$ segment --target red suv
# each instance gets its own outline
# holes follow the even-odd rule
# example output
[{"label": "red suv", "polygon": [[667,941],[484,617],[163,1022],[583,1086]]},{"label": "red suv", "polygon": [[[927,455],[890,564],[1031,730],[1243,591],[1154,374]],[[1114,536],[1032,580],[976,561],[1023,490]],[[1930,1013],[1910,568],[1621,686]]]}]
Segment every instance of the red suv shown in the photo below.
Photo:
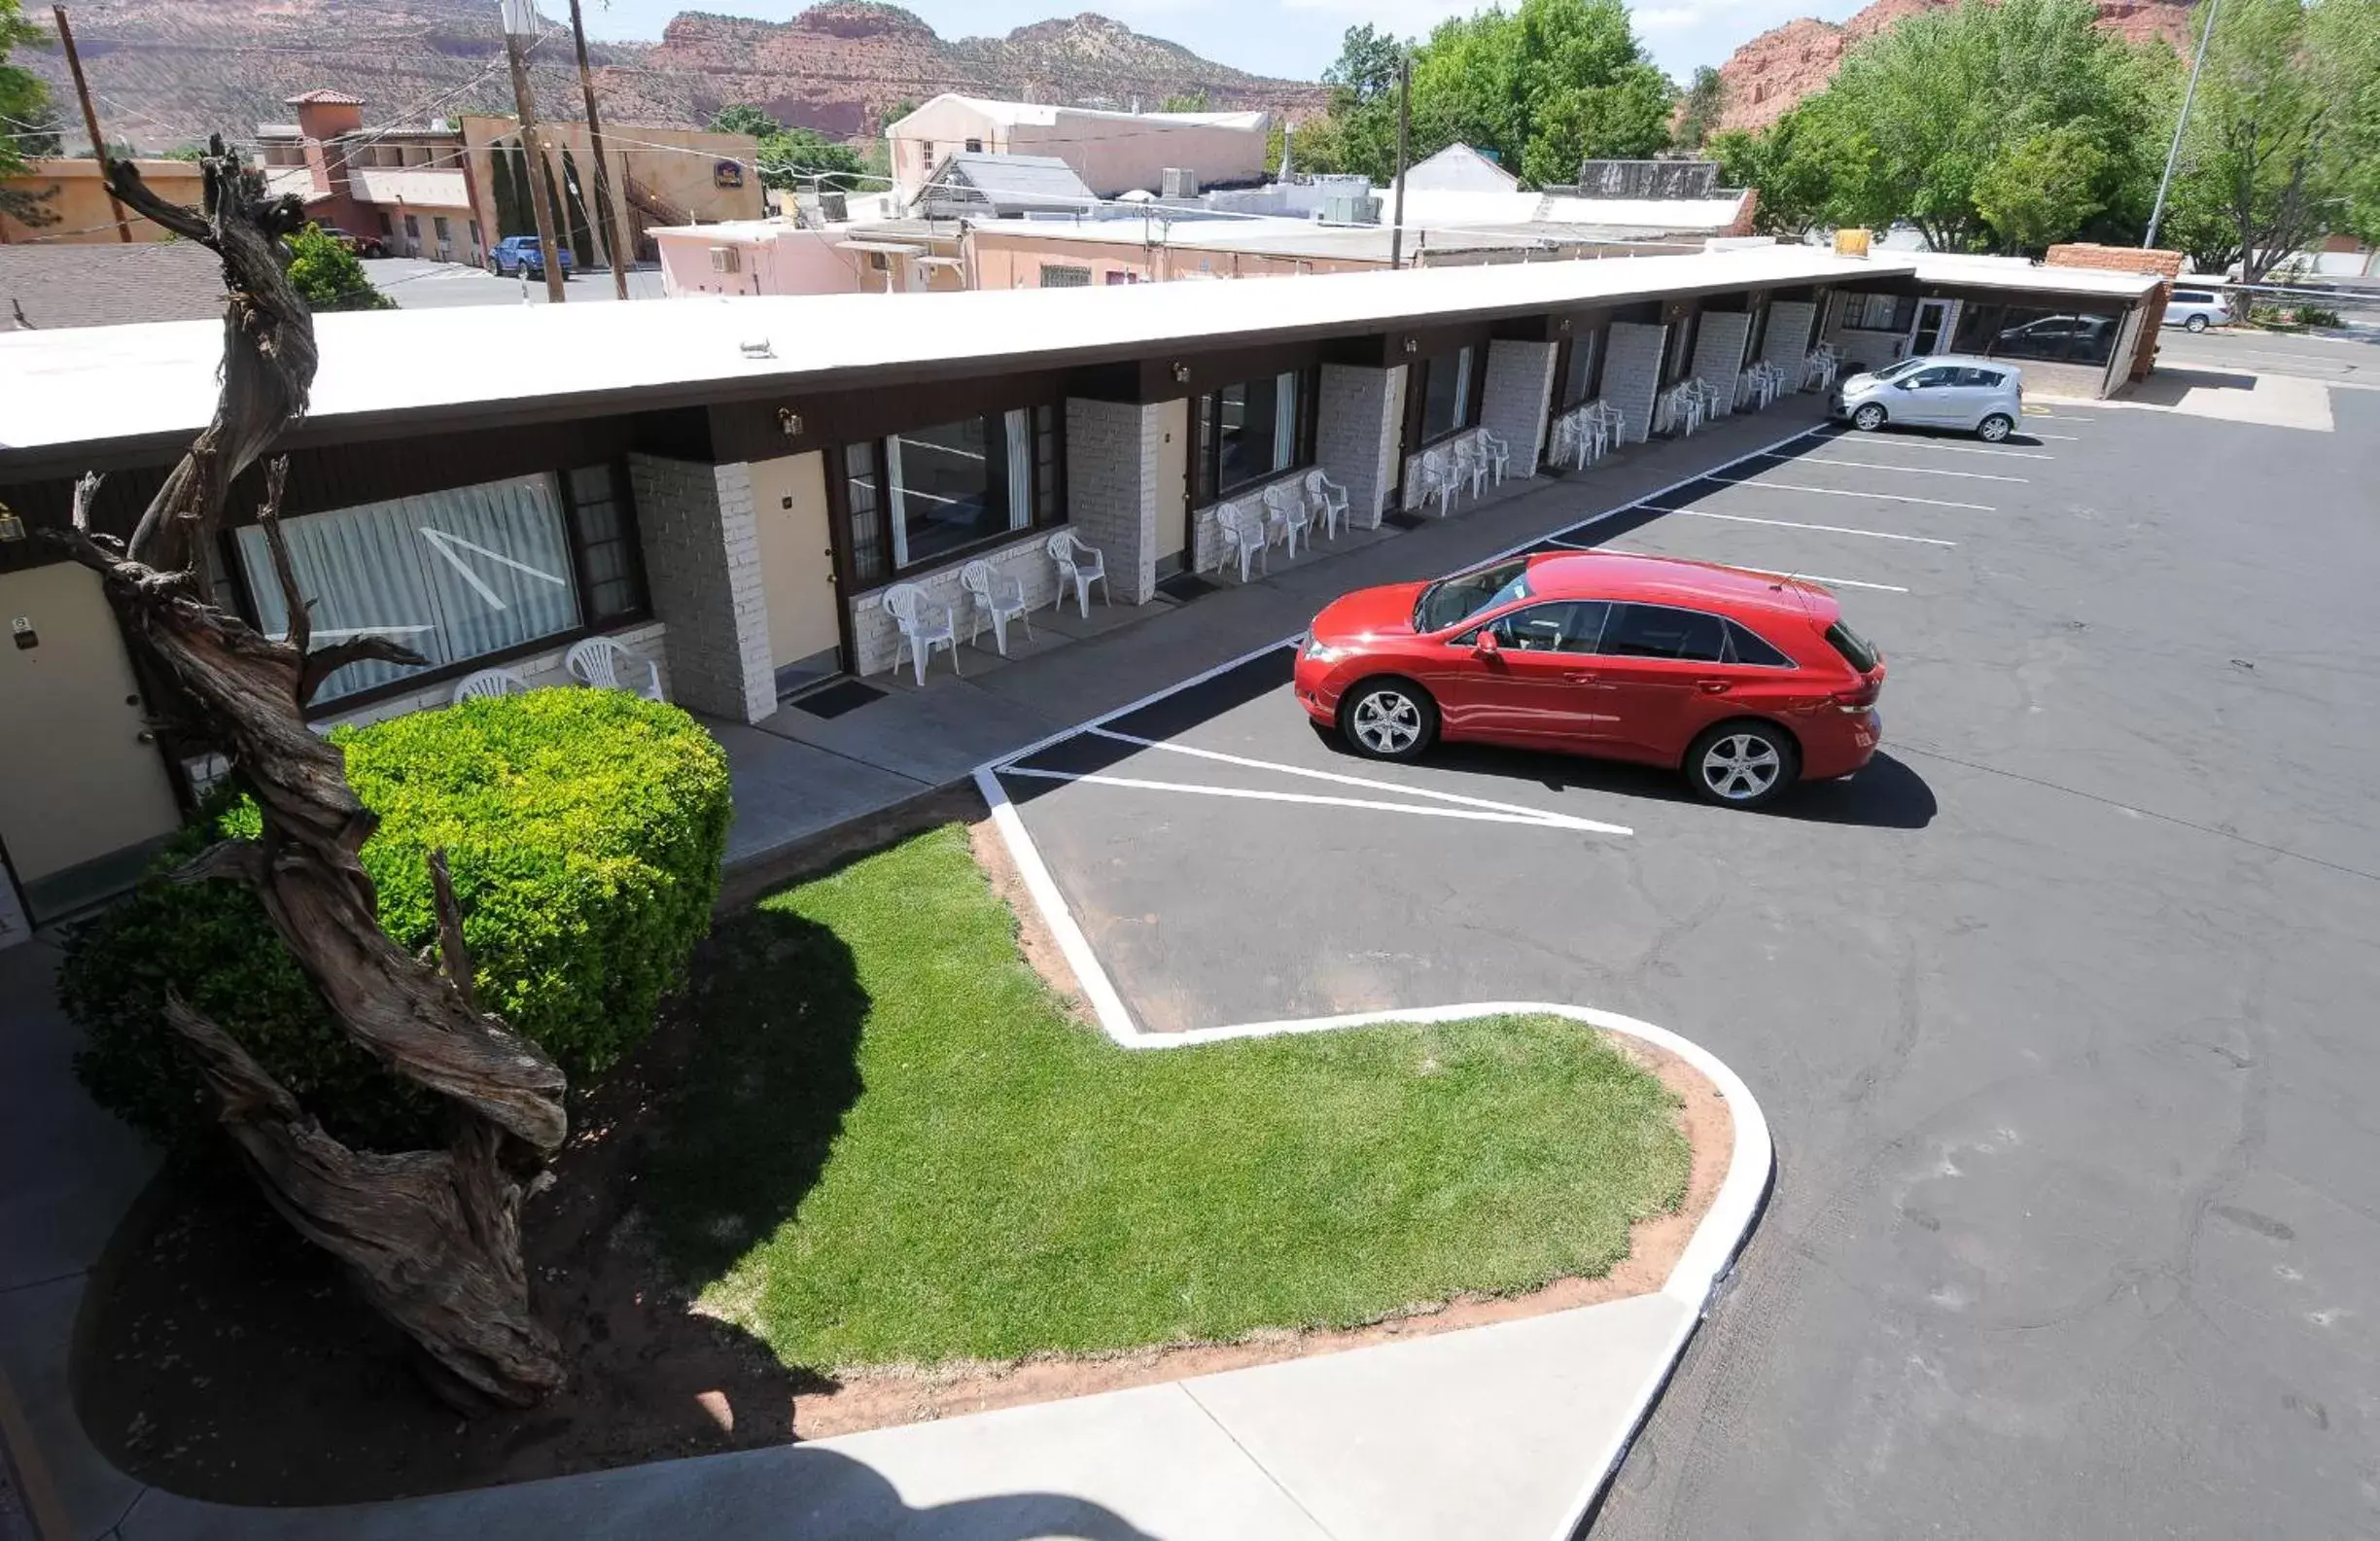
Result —
[{"label": "red suv", "polygon": [[1799,779],[1844,777],[1869,761],[1881,734],[1875,705],[1886,674],[1881,656],[1843,622],[1836,599],[1806,582],[1702,563],[1608,551],[1522,555],[1430,583],[1392,584],[1345,595],[1315,617],[1295,668],[1295,695],[1308,713],[1368,757],[1410,761],[1439,738],[1559,751],[1681,768],[1702,797],[1738,808],[1764,805]]}]

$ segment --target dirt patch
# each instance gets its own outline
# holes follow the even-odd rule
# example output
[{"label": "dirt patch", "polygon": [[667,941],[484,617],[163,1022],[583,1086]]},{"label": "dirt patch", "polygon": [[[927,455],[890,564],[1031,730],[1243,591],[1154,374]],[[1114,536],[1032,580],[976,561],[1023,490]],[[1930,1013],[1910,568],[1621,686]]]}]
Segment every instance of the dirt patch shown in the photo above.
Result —
[{"label": "dirt patch", "polygon": [[[523,1227],[537,1313],[560,1334],[573,1373],[567,1389],[540,1409],[464,1419],[427,1396],[413,1371],[408,1344],[363,1309],[327,1256],[298,1241],[226,1154],[171,1163],[128,1216],[92,1278],[78,1327],[74,1371],[77,1405],[91,1439],[122,1469],[168,1490],[238,1505],[356,1503],[830,1435],[1095,1392],[1469,1327],[1657,1290],[1714,1199],[1732,1155],[1732,1125],[1718,1090],[1678,1058],[1628,1038],[1614,1039],[1679,1095],[1693,1157],[1684,1206],[1634,1228],[1629,1256],[1602,1279],[1566,1279],[1522,1296],[1435,1303],[1353,1331],[1268,1332],[1237,1344],[1177,1346],[1089,1357],[818,1373],[784,1368],[758,1340],[692,1310],[648,1243],[636,1183],[663,1098],[693,1048],[698,1025],[673,1006],[643,1050],[573,1106],[573,1131],[551,1193],[530,1204]],[[1017,914],[1025,954],[1065,996],[1078,988],[988,821],[973,826],[976,857]]]}]

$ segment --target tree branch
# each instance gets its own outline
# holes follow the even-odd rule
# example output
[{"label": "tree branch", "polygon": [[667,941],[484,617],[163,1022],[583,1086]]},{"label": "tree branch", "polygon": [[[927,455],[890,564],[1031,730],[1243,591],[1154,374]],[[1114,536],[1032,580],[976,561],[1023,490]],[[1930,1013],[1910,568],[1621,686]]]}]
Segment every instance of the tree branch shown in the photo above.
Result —
[{"label": "tree branch", "polygon": [[427,665],[429,660],[413,649],[389,638],[368,634],[348,639],[313,650],[306,655],[298,689],[298,701],[301,708],[308,703],[329,676],[351,663],[376,661],[417,667]]},{"label": "tree branch", "polygon": [[258,522],[263,531],[273,571],[284,602],[286,639],[301,655],[307,651],[311,637],[311,620],[308,603],[300,590],[281,527],[279,513],[289,464],[287,455],[276,456],[267,466],[265,495],[258,510]]},{"label": "tree branch", "polygon": [[453,890],[445,847],[433,850],[429,858],[439,934],[440,951],[446,975],[471,1009],[477,1011],[472,966],[466,945],[460,909]]},{"label": "tree branch", "polygon": [[262,882],[265,875],[265,857],[263,847],[256,841],[230,837],[217,842],[168,874],[170,881],[183,884],[225,878],[238,879],[252,884]]}]

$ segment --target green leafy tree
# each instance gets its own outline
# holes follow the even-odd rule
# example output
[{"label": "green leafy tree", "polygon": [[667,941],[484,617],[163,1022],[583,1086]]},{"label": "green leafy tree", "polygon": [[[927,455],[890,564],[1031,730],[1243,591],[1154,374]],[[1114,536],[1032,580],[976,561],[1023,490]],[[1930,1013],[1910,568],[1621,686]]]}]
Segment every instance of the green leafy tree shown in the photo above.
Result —
[{"label": "green leafy tree", "polygon": [[497,218],[499,238],[533,232],[533,221],[523,189],[526,162],[515,146],[497,145],[491,154],[492,193]]},{"label": "green leafy tree", "polygon": [[1646,58],[1619,0],[1522,0],[1512,13],[1497,7],[1442,23],[1415,54],[1413,81],[1414,155],[1418,158],[1458,140],[1496,155],[1501,162],[1536,184],[1572,181],[1587,158],[1648,156],[1667,145],[1674,89]]},{"label": "green leafy tree", "polygon": [[[20,49],[47,45],[47,34],[22,16],[19,0],[0,0],[0,178],[22,174],[30,157],[58,153],[57,132],[45,83],[24,66],[9,63],[12,53]],[[55,223],[56,215],[46,207],[46,193],[0,190],[0,213],[26,225],[39,227]]]},{"label": "green leafy tree", "polygon": [[1340,54],[1320,79],[1334,89],[1334,116],[1339,110],[1338,99],[1344,97],[1348,103],[1363,103],[1392,96],[1396,88],[1398,68],[1405,47],[1392,36],[1367,23],[1345,31]]},{"label": "green leafy tree", "polygon": [[784,128],[760,138],[757,158],[763,185],[780,190],[807,187],[813,180],[822,178],[843,185],[863,177],[870,169],[861,152],[809,128]]},{"label": "green leafy tree", "polygon": [[2246,282],[2258,282],[2294,253],[2330,231],[2380,228],[2380,0],[2226,0],[2217,21],[2186,135],[2167,232],[2201,263],[2221,268],[2236,262]]},{"label": "green leafy tree", "polygon": [[1972,191],[1977,211],[2009,244],[2039,251],[2081,230],[2102,210],[2108,156],[2086,124],[2067,123],[2008,145],[1978,173]]},{"label": "green leafy tree", "polygon": [[176,147],[162,153],[162,158],[191,162],[202,160],[207,153],[207,146],[193,143]]},{"label": "green leafy tree", "polygon": [[2159,123],[2168,123],[2179,62],[2163,44],[2134,48],[2099,28],[2091,0],[1964,0],[1958,7],[1911,16],[1855,48],[1825,90],[1805,99],[1763,136],[1718,135],[1712,145],[1732,180],[1742,177],[1760,192],[1760,220],[1770,229],[1828,224],[1886,227],[1906,220],[1938,251],[2045,245],[2080,234],[2136,240],[2146,220],[2160,160]]},{"label": "green leafy tree", "polygon": [[570,246],[575,261],[582,267],[594,266],[597,261],[595,244],[585,202],[585,192],[580,181],[578,167],[570,150],[566,146],[562,153],[562,180],[566,195],[569,223],[557,235]]},{"label": "green leafy tree", "polygon": [[709,127],[713,132],[751,134],[758,139],[780,131],[785,127],[760,107],[751,104],[735,104],[722,107],[711,120]]},{"label": "green leafy tree", "polygon": [[1209,111],[1209,94],[1206,89],[1201,88],[1194,91],[1168,95],[1161,104],[1159,110],[1168,113],[1202,113]]},{"label": "green leafy tree", "polygon": [[369,281],[354,253],[316,225],[307,225],[287,239],[293,258],[288,270],[291,279],[312,312],[393,309],[396,305]]},{"label": "green leafy tree", "polygon": [[1717,126],[1728,102],[1728,85],[1716,67],[1698,66],[1682,98],[1672,137],[1674,147],[1686,150],[1700,150]]}]

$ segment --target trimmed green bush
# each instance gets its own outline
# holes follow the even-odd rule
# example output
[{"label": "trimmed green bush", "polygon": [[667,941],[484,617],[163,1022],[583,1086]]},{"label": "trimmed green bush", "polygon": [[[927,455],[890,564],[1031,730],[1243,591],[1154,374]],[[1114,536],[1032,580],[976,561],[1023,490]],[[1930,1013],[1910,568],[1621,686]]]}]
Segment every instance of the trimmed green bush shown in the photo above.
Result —
[{"label": "trimmed green bush", "polygon": [[[684,712],[614,690],[547,689],[333,731],[357,795],[382,822],[363,852],[387,934],[416,952],[436,944],[429,853],[446,847],[481,1001],[552,1054],[575,1079],[602,1072],[649,1032],[658,997],[676,980],[716,900],[731,808],[724,753]],[[72,943],[60,989],[67,1011],[88,1036],[77,1072],[99,1103],[157,1138],[176,1142],[215,1124],[215,1107],[160,1017],[167,984],[231,1033],[336,1136],[368,1148],[399,1148],[439,1138],[437,1100],[396,1080],[339,1032],[246,888],[231,880],[175,885],[161,875],[221,835],[258,833],[261,816],[245,794],[216,797],[162,854],[143,886]]]}]

